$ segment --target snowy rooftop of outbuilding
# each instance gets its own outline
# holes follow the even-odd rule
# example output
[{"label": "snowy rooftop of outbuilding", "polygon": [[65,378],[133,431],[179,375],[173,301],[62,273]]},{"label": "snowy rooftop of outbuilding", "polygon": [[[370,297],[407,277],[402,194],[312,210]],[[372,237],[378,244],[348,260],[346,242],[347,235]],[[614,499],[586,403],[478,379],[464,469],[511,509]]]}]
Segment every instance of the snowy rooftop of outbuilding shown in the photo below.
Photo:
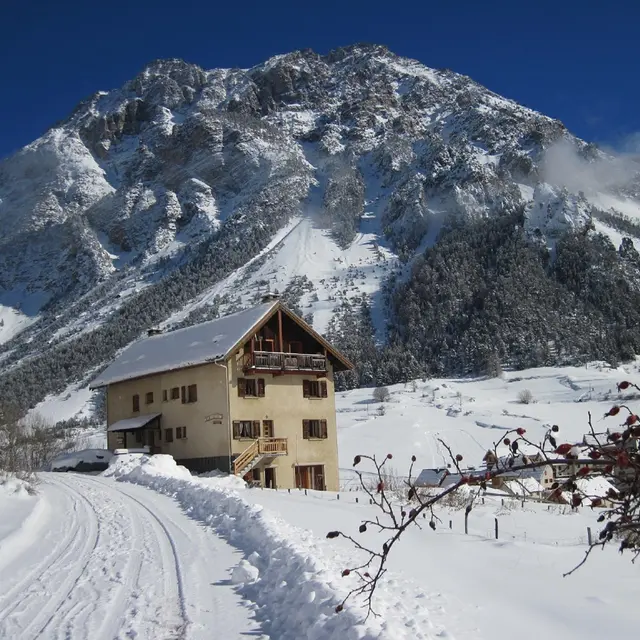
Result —
[{"label": "snowy rooftop of outbuilding", "polygon": [[242,337],[269,314],[277,305],[278,301],[271,301],[249,309],[190,327],[142,339],[130,345],[100,374],[92,382],[90,387],[95,388],[160,372],[174,370],[223,359]]}]

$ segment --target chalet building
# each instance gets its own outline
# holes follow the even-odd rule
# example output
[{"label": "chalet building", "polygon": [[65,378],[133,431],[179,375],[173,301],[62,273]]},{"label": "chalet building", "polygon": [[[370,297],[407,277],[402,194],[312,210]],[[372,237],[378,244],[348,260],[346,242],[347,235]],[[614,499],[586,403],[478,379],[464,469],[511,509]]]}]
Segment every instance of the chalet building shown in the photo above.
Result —
[{"label": "chalet building", "polygon": [[267,487],[338,490],[338,465],[334,383],[334,372],[352,369],[352,364],[306,323],[276,299],[268,299],[259,306],[185,329],[152,335],[129,346],[93,381],[91,388],[106,387],[108,445],[110,449],[148,447],[151,453],[170,454],[180,463],[196,473],[216,469],[233,473]]}]

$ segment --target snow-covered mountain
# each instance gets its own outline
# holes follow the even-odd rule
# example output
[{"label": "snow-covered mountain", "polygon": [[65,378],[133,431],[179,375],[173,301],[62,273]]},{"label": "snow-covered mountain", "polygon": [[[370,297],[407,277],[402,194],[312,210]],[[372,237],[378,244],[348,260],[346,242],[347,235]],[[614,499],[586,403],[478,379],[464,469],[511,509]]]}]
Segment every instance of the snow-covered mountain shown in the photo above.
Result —
[{"label": "snow-covered mountain", "polygon": [[97,93],[78,105],[70,117],[0,164],[0,362],[5,366],[0,385],[7,399],[27,407],[75,382],[82,383],[119,350],[154,324],[170,328],[249,305],[268,290],[278,290],[321,331],[326,330],[338,304],[368,295],[378,339],[384,339],[388,309],[380,289],[391,273],[407,278],[414,258],[435,242],[442,224],[487,218],[523,209],[526,231],[552,247],[563,232],[590,224],[610,235],[617,247],[640,213],[636,172],[572,135],[558,122],[495,94],[466,77],[447,70],[435,70],[396,55],[381,46],[355,45],[320,55],[308,50],[277,56],[252,69],[205,69],[179,60],[156,60],[120,89]]}]

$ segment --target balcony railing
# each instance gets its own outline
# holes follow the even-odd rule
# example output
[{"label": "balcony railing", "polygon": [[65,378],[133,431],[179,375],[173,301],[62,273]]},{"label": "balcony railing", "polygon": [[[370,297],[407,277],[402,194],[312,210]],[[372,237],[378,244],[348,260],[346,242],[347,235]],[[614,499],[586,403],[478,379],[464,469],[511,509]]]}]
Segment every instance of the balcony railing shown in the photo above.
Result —
[{"label": "balcony railing", "polygon": [[269,438],[260,438],[252,442],[250,446],[241,453],[234,461],[234,474],[237,475],[243,470],[247,468],[251,468],[264,457],[271,457],[283,455],[287,455],[288,451],[288,443],[287,438],[277,438],[271,437]]},{"label": "balcony railing", "polygon": [[278,352],[257,351],[245,355],[244,370],[246,371],[252,369],[270,371],[297,371],[326,372],[327,368],[326,356],[314,354],[302,354]]}]

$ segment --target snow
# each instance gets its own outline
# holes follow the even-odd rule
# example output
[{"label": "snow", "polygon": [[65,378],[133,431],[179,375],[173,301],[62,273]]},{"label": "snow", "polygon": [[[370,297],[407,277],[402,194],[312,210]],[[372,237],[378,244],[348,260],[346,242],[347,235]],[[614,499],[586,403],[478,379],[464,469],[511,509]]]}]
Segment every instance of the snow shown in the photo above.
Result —
[{"label": "snow", "polygon": [[[331,610],[356,580],[340,577],[341,571],[363,558],[346,540],[325,540],[327,530],[336,529],[355,535],[361,520],[374,518],[379,512],[365,500],[356,501],[358,492],[341,493],[317,492],[258,490],[236,484],[233,489],[221,484],[222,477],[194,478],[167,456],[138,456],[116,460],[108,473],[122,482],[132,482],[175,497],[186,513],[236,547],[244,555],[231,572],[230,581],[238,586],[242,595],[256,605],[263,632],[276,638],[419,638],[454,637],[460,640],[482,638],[512,640],[515,627],[520,638],[531,640],[540,637],[595,640],[602,637],[620,638],[635,637],[637,625],[634,603],[640,595],[637,567],[611,547],[600,552],[573,576],[563,579],[561,574],[573,568],[581,559],[586,548],[586,527],[595,525],[597,514],[589,509],[573,511],[565,507],[526,502],[523,509],[518,501],[487,495],[476,501],[469,518],[469,535],[464,536],[464,510],[440,507],[435,512],[441,522],[433,533],[428,527],[409,529],[389,560],[389,572],[381,581],[373,606],[381,616],[363,622],[364,612],[354,601],[338,616]],[[368,531],[357,539],[376,548],[382,538]],[[397,441],[407,426],[397,422],[397,430],[387,438]],[[494,539],[495,518],[499,521],[499,540]]]},{"label": "snow", "polygon": [[256,324],[270,313],[278,302],[269,302],[251,308],[247,310],[183,329],[145,338],[131,344],[90,384],[92,388],[102,387],[113,383],[159,372],[171,370],[222,359],[237,342]]},{"label": "snow", "polygon": [[[402,476],[412,455],[417,455],[417,470],[446,467],[450,462],[446,451],[439,441],[443,440],[464,457],[465,465],[480,467],[486,451],[502,439],[505,430],[523,427],[534,443],[540,441],[551,424],[560,426],[560,438],[579,442],[588,430],[588,410],[595,416],[603,416],[607,406],[628,396],[617,392],[616,386],[622,379],[638,379],[638,362],[614,369],[603,363],[596,362],[583,367],[550,367],[503,373],[500,378],[432,379],[390,386],[390,400],[384,404],[386,414],[378,415],[379,403],[373,402],[372,389],[359,389],[336,394],[340,465],[347,480],[354,455],[373,452],[383,455],[393,453],[393,464]],[[525,405],[518,401],[518,394],[526,389],[532,392],[533,403]],[[595,426],[604,430],[610,425],[599,419]]]},{"label": "snow", "polygon": [[139,640],[208,639],[214,635],[221,638],[261,637],[254,614],[230,582],[229,577],[240,558],[232,547],[184,515],[174,500],[142,488],[98,477],[73,474],[43,474],[38,498],[47,508],[34,518],[22,537],[7,550],[0,546],[0,637],[21,639],[50,638],[109,640],[116,638],[135,638]]},{"label": "snow", "polygon": [[136,483],[174,497],[192,518],[213,529],[217,534],[244,553],[245,564],[236,566],[235,579],[246,578],[239,592],[257,607],[256,614],[266,636],[283,640],[297,640],[304,638],[319,640],[341,640],[348,638],[403,640],[429,637],[430,627],[421,610],[412,605],[411,595],[405,603],[401,594],[388,593],[389,609],[383,620],[371,618],[365,622],[360,607],[348,607],[338,616],[334,610],[346,594],[348,587],[339,576],[349,558],[343,555],[336,557],[335,550],[329,541],[320,539],[299,526],[294,526],[258,504],[250,504],[247,500],[256,495],[262,496],[263,492],[238,491],[230,490],[215,477],[205,479],[192,477],[187,470],[177,465],[170,456],[118,456],[105,474],[123,481]]},{"label": "snow", "polygon": [[[0,525],[0,637],[29,637],[50,618],[51,638],[65,627],[69,640],[91,637],[101,640],[135,635],[141,640],[170,636],[171,624],[188,621],[191,638],[210,637],[212,628],[221,637],[241,637],[236,625],[251,628],[254,635],[285,640],[437,638],[513,640],[514,629],[525,640],[541,637],[581,640],[636,637],[638,620],[636,603],[640,597],[639,568],[613,547],[599,551],[571,577],[561,577],[582,559],[587,543],[587,526],[597,535],[599,510],[516,500],[493,488],[475,500],[469,519],[469,535],[464,535],[464,508],[475,489],[467,487],[457,506],[438,506],[436,531],[426,527],[409,529],[392,555],[372,604],[381,617],[365,620],[360,601],[352,601],[339,616],[333,610],[357,580],[340,574],[364,557],[344,539],[326,540],[326,532],[335,529],[358,537],[358,541],[378,549],[383,540],[375,531],[357,534],[359,524],[380,514],[352,481],[340,493],[250,489],[240,478],[216,472],[195,476],[167,455],[122,454],[114,457],[103,476],[80,477],[73,474],[43,474],[39,497],[0,495],[0,512],[10,514]],[[406,475],[411,455],[417,455],[417,469],[443,467],[449,462],[438,437],[462,454],[465,465],[478,467],[487,448],[510,428],[523,427],[535,443],[551,424],[558,424],[562,440],[579,440],[587,429],[587,411],[592,413],[597,430],[611,426],[602,417],[612,404],[637,402],[615,387],[622,379],[638,379],[638,362],[614,369],[602,362],[582,367],[546,368],[504,373],[498,378],[422,380],[393,386],[381,416],[368,388],[340,393],[337,398],[340,464],[345,482],[352,480],[351,463],[355,454],[393,455],[390,474]],[[583,478],[585,492],[605,496],[608,484],[597,478]],[[160,598],[171,605],[163,618],[154,621],[152,603]],[[42,505],[23,535],[11,535],[38,505]],[[532,391],[533,403],[522,405],[517,397],[524,388]],[[13,539],[11,553],[2,551],[6,535]],[[496,518],[500,537],[493,537]]]}]

